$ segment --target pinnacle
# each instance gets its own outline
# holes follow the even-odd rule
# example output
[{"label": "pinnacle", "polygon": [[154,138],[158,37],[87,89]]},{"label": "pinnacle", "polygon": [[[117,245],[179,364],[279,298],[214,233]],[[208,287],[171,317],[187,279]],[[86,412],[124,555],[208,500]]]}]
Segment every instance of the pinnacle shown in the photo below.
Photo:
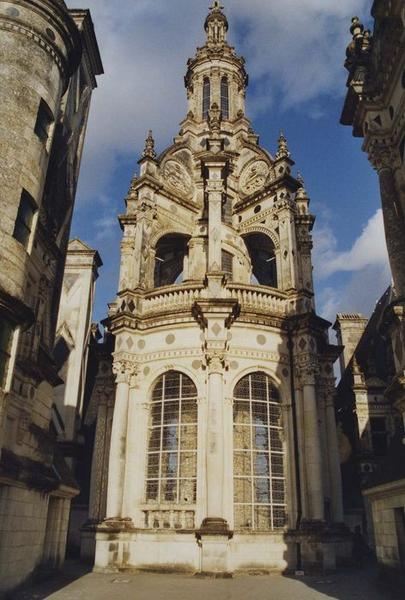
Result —
[{"label": "pinnacle", "polygon": [[152,130],[149,130],[148,135],[145,141],[145,145],[144,150],[142,154],[142,158],[148,158],[155,159],[157,155],[155,149],[155,142],[153,136]]},{"label": "pinnacle", "polygon": [[280,131],[280,135],[278,141],[278,150],[275,157],[277,161],[278,160],[284,158],[290,158],[290,153],[288,149],[287,140],[285,136],[284,135],[283,131]]}]

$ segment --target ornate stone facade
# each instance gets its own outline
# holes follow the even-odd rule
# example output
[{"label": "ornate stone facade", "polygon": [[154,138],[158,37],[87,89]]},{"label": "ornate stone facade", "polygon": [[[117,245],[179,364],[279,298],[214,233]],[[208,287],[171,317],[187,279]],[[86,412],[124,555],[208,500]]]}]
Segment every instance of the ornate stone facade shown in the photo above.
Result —
[{"label": "ornate stone facade", "polygon": [[[243,61],[226,41],[228,22],[218,2],[213,3],[205,24],[207,40],[189,62],[185,82],[190,107],[172,146],[158,156],[150,132],[140,163],[140,175],[132,180],[126,202],[127,212],[119,217],[123,232],[119,290],[104,324],[115,339],[113,363],[116,384],[109,456],[108,488],[104,497],[99,482],[106,473],[93,473],[94,487],[106,503],[105,518],[97,528],[95,569],[158,567],[210,572],[229,572],[246,568],[280,569],[296,567],[296,548],[302,551],[298,562],[310,566],[319,562],[329,567],[336,557],[338,536],[333,526],[342,522],[340,476],[333,402],[333,364],[340,350],[327,342],[329,323],[315,315],[311,257],[313,216],[309,213],[309,199],[302,182],[295,177],[286,139],[281,133],[275,158],[260,146],[245,111],[246,74]],[[97,445],[96,457],[105,456],[105,451]]]},{"label": "ornate stone facade", "polygon": [[0,176],[0,411],[0,591],[8,590],[26,579],[36,568],[58,566],[63,561],[70,500],[78,492],[76,483],[55,447],[55,440],[50,430],[54,387],[60,383],[53,355],[53,349],[66,252],[91,95],[102,67],[89,10],[68,10],[63,0],[0,0],[1,55]]},{"label": "ornate stone facade", "polygon": [[[371,12],[374,22],[373,33],[365,29],[358,17],[353,17],[351,31],[353,38],[348,47],[345,65],[349,72],[347,85],[348,90],[341,118],[341,124],[353,126],[353,135],[364,138],[363,149],[368,155],[371,163],[378,173],[387,246],[394,286],[392,302],[386,309],[381,327],[392,346],[394,362],[394,372],[385,393],[392,405],[401,411],[405,424],[405,390],[404,385],[405,351],[404,323],[403,318],[405,291],[405,171],[405,8],[402,0],[374,0]],[[405,506],[403,489],[405,482],[399,485],[395,478],[403,478],[405,474],[399,469],[394,477],[393,470],[385,465],[381,475],[384,482],[384,490],[376,489],[375,502],[373,490],[366,493],[374,506],[377,556],[382,564],[391,567],[403,567],[405,563]],[[403,460],[403,444],[398,438],[394,459],[398,466]],[[388,471],[392,479],[392,497],[386,477]],[[385,535],[384,522],[389,523]],[[390,544],[384,543],[389,538]]]}]

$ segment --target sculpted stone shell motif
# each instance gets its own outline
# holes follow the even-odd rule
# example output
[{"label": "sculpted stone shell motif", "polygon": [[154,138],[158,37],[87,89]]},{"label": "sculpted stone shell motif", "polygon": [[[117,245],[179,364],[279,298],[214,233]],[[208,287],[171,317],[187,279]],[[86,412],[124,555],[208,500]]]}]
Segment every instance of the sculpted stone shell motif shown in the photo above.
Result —
[{"label": "sculpted stone shell motif", "polygon": [[163,176],[168,186],[173,189],[173,191],[177,192],[183,195],[190,196],[193,191],[193,184],[191,176],[184,165],[175,160],[168,160],[163,167]]},{"label": "sculpted stone shell motif", "polygon": [[270,169],[267,163],[263,160],[259,160],[249,165],[243,169],[240,179],[240,186],[243,193],[249,195],[263,188],[270,173]]}]

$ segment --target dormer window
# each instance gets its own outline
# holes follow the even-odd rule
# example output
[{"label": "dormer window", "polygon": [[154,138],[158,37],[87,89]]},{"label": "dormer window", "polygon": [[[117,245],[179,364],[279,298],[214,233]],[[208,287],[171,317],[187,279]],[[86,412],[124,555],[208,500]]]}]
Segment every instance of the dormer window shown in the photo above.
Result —
[{"label": "dormer window", "polygon": [[205,79],[204,77],[203,88],[203,100],[202,113],[203,119],[207,119],[209,114],[210,104],[210,81],[208,77],[206,77]]},{"label": "dormer window", "polygon": [[221,106],[222,118],[224,119],[228,119],[229,117],[229,87],[228,78],[224,76],[221,80]]}]

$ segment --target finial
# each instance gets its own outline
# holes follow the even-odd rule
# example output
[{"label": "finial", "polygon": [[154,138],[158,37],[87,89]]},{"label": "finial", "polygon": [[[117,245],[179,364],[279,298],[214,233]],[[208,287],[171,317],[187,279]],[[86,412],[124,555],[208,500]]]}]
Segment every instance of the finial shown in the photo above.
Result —
[{"label": "finial", "polygon": [[305,184],[304,179],[301,173],[302,172],[298,172],[297,175],[297,181],[299,182],[300,186],[300,188],[305,188]]},{"label": "finial", "polygon": [[213,3],[213,5],[209,7],[211,11],[220,11],[224,9],[224,5],[223,7],[218,0],[215,0]]},{"label": "finial", "polygon": [[290,153],[288,149],[287,142],[287,141],[284,135],[283,131],[280,131],[280,135],[278,141],[278,150],[275,157],[277,161],[278,160],[284,158],[290,158]]},{"label": "finial", "polygon": [[350,31],[354,39],[355,39],[363,34],[364,28],[363,24],[361,23],[359,17],[355,16],[352,19],[352,24],[350,28]]},{"label": "finial", "polygon": [[142,154],[142,158],[148,158],[155,159],[157,155],[154,148],[155,146],[155,142],[153,137],[152,130],[149,130],[148,135],[145,141],[145,146],[144,150]]},{"label": "finial", "polygon": [[210,45],[217,46],[226,43],[226,35],[229,27],[227,19],[225,15],[222,11],[223,7],[218,0],[215,0],[210,8],[210,11],[206,19],[204,26],[207,36],[207,43]]}]

